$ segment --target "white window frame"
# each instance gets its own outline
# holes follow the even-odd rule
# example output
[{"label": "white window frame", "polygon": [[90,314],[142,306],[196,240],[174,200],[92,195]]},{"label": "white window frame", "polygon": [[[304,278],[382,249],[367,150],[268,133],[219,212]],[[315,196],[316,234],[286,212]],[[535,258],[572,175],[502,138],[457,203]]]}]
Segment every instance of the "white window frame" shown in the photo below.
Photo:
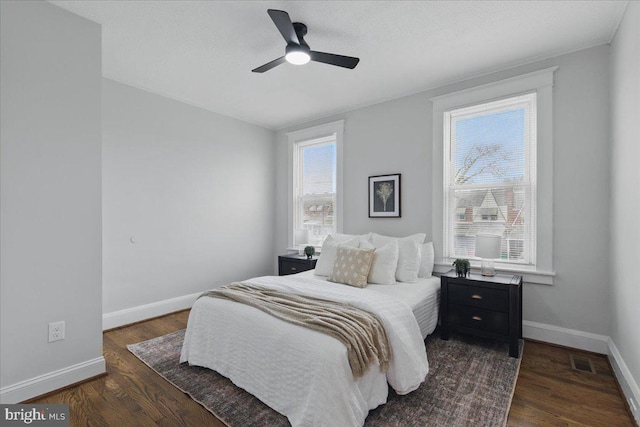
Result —
[{"label": "white window frame", "polygon": [[298,153],[298,146],[308,141],[317,140],[335,135],[336,153],[336,199],[334,209],[334,217],[336,232],[341,233],[343,225],[343,192],[342,188],[343,176],[343,145],[344,121],[340,120],[300,130],[287,133],[288,143],[288,226],[288,249],[293,250],[297,250],[294,244],[294,230],[296,222],[297,208],[296,198],[297,194],[296,187],[299,177],[295,176],[295,171],[297,171]]},{"label": "white window frame", "polygon": [[451,267],[451,260],[443,257],[445,216],[444,211],[444,165],[448,155],[444,150],[445,111],[535,91],[537,95],[537,144],[536,148],[537,164],[537,193],[535,266],[516,266],[509,264],[496,263],[496,270],[503,272],[516,272],[523,275],[524,281],[533,283],[552,284],[555,274],[553,270],[553,112],[553,74],[559,67],[552,67],[468,89],[431,98],[433,105],[433,154],[432,161],[433,183],[433,212],[432,233],[436,256],[436,272],[447,272]]},{"label": "white window frame", "polygon": [[[536,141],[536,129],[530,129],[530,121],[536,122],[536,112],[537,92],[530,92],[496,100],[486,101],[466,107],[449,109],[443,112],[444,123],[443,134],[444,153],[443,174],[443,229],[444,233],[443,242],[443,254],[450,253],[454,238],[452,234],[452,218],[448,213],[454,208],[455,198],[450,196],[453,189],[471,190],[475,188],[506,188],[514,185],[498,183],[475,185],[466,184],[461,186],[453,185],[450,181],[452,174],[452,158],[455,153],[451,144],[454,137],[451,122],[461,116],[466,118],[485,115],[517,108],[525,108],[525,117],[524,148],[525,152],[524,185],[528,195],[525,202],[524,217],[528,219],[525,224],[525,231],[527,244],[524,249],[526,262],[511,261],[503,260],[503,264],[509,264],[510,269],[517,265],[536,266],[536,253],[535,249],[536,239],[532,229],[531,224],[535,224],[536,200],[536,173],[536,153],[537,143],[531,143]],[[473,222],[500,222],[499,208],[495,208],[496,212],[495,218],[489,218],[490,214],[480,213],[482,219]],[[454,261],[445,256],[444,259]]]}]

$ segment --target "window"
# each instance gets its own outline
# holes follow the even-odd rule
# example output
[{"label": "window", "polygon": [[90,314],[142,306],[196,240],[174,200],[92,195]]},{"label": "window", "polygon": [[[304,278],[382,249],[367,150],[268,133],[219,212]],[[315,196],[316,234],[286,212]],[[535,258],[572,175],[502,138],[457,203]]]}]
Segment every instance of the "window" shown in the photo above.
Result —
[{"label": "window", "polygon": [[342,131],[342,122],[336,122],[288,134],[290,144],[291,162],[291,182],[289,246],[294,247],[309,245],[320,247],[327,236],[340,231],[340,199],[341,193],[339,184],[341,180],[340,160]]},{"label": "window", "polygon": [[[501,260],[506,263],[535,264],[535,188],[536,166],[535,156],[536,138],[536,93],[530,93],[504,99],[451,110],[444,112],[444,151],[450,154],[444,167],[445,253],[449,258],[467,258],[475,256],[475,235],[481,232],[502,235]],[[473,210],[472,220],[468,221],[459,214],[463,210]]]},{"label": "window", "polygon": [[[308,234],[308,245],[321,246],[323,241],[328,235],[336,232],[334,210],[336,199],[336,149],[335,134],[329,136],[295,143],[294,181],[294,224],[295,230],[306,230]],[[298,245],[306,242],[293,242]]]},{"label": "window", "polygon": [[553,147],[553,80],[556,66],[431,98],[433,105],[433,153],[431,166],[433,171],[433,207],[432,234],[435,250],[435,272],[445,272],[450,269],[452,258],[470,257],[474,266],[475,235],[481,231],[502,234],[501,260],[495,264],[498,270],[520,272],[528,283],[553,284]]}]

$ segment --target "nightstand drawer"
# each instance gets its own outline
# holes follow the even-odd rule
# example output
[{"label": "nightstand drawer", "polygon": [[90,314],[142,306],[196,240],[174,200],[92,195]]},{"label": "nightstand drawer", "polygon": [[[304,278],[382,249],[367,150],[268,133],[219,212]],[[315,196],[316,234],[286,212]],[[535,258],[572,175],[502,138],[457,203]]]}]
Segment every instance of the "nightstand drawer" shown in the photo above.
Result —
[{"label": "nightstand drawer", "polygon": [[278,273],[280,276],[294,274],[314,269],[317,261],[317,258],[310,259],[296,255],[284,255],[278,257]]},{"label": "nightstand drawer", "polygon": [[449,306],[448,321],[452,324],[459,325],[465,327],[504,335],[508,334],[509,317],[507,312],[499,312],[466,306],[452,304]]},{"label": "nightstand drawer", "polygon": [[509,300],[508,288],[501,290],[478,286],[449,283],[449,301],[453,304],[460,304],[479,308],[504,312],[508,312],[509,306],[508,304]]},{"label": "nightstand drawer", "polygon": [[282,261],[280,271],[280,275],[284,275],[293,274],[305,271],[309,269],[305,263],[300,263],[292,261]]}]

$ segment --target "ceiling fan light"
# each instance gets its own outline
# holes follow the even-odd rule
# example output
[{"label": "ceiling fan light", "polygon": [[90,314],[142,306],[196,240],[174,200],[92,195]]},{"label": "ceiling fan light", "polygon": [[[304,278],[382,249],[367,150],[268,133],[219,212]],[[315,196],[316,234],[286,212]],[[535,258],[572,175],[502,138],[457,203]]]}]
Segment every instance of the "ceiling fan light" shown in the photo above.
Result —
[{"label": "ceiling fan light", "polygon": [[292,52],[288,52],[285,56],[286,61],[292,64],[297,65],[303,65],[309,62],[310,60],[310,55],[307,53],[303,51],[290,51]]}]

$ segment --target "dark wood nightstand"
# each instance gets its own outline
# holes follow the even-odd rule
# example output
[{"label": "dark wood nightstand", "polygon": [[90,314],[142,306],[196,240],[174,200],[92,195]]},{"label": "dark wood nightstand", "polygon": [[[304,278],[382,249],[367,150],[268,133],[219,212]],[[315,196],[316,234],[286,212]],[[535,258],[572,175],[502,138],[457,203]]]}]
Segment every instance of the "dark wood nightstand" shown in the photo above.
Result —
[{"label": "dark wood nightstand", "polygon": [[441,338],[445,340],[449,339],[449,332],[453,330],[487,338],[509,342],[509,355],[513,357],[519,357],[519,341],[522,337],[522,277],[518,275],[508,275],[500,274],[490,277],[473,274],[464,278],[459,278],[453,270],[441,276],[440,328],[441,332]]},{"label": "dark wood nightstand", "polygon": [[278,268],[280,276],[298,273],[305,271],[314,269],[316,265],[317,258],[307,259],[306,255],[300,256],[296,254],[289,254],[285,255],[278,256]]}]

